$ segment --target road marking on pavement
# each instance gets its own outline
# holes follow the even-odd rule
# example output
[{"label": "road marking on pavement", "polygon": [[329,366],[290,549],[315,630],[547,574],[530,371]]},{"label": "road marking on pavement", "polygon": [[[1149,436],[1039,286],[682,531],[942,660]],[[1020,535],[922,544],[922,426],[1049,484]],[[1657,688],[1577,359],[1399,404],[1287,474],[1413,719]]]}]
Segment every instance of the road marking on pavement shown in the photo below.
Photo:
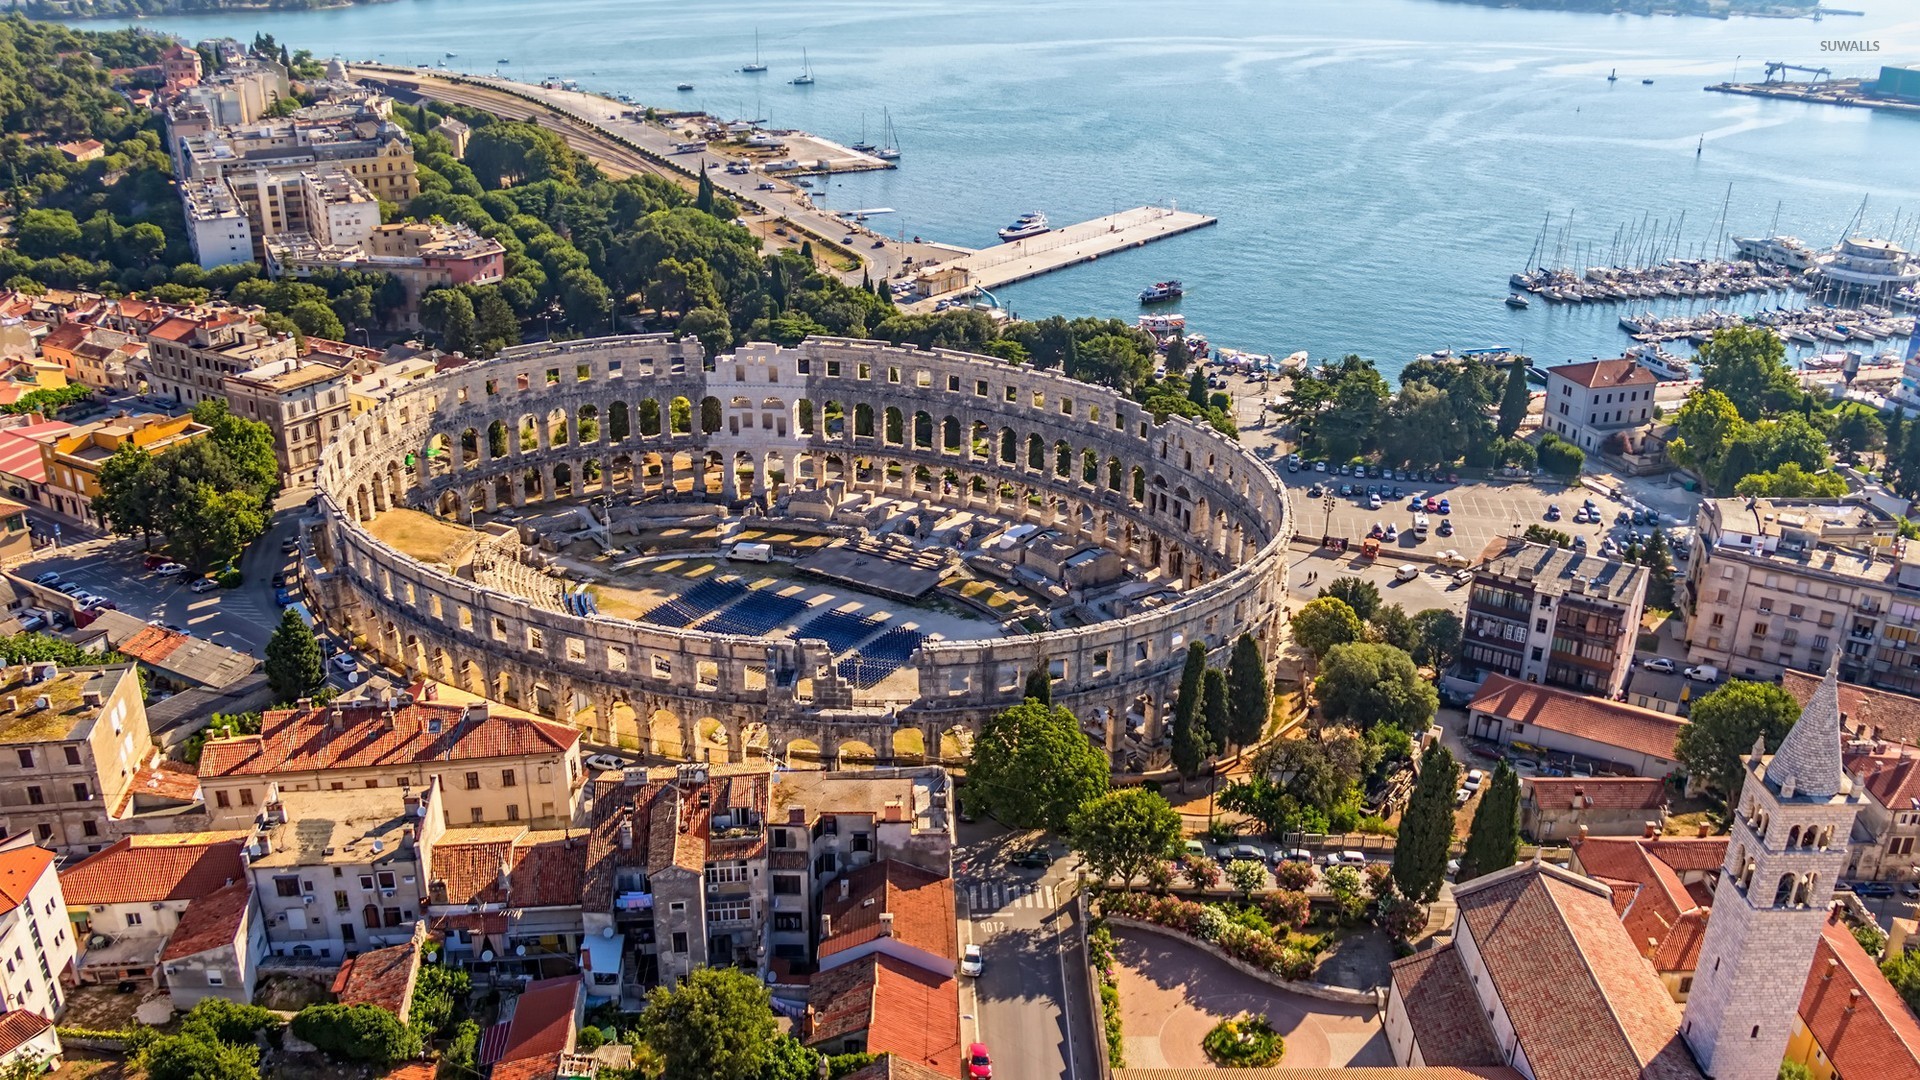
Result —
[{"label": "road marking on pavement", "polygon": [[1038,909],[1053,910],[1056,906],[1053,886],[1019,882],[1010,883],[996,882],[970,884],[967,888],[968,910],[975,913],[995,912],[1010,909]]}]

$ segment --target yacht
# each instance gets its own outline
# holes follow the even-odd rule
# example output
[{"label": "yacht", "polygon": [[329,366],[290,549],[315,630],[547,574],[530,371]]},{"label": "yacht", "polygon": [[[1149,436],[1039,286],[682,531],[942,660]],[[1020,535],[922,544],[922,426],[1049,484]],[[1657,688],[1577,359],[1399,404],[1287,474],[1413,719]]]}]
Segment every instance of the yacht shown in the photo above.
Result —
[{"label": "yacht", "polygon": [[867,131],[866,118],[863,111],[862,133],[860,140],[849,145],[851,150],[864,154],[871,154],[879,148],[868,139]]},{"label": "yacht", "polygon": [[1663,380],[1677,381],[1691,378],[1690,366],[1686,360],[1665,350],[1655,342],[1629,348],[1625,355]]},{"label": "yacht", "polygon": [[1815,252],[1796,237],[1781,235],[1763,237],[1733,237],[1737,257],[1758,262],[1769,263],[1797,271],[1805,270],[1813,264]]},{"label": "yacht", "polygon": [[1164,302],[1180,298],[1185,293],[1182,284],[1179,280],[1169,280],[1156,283],[1140,292],[1139,299],[1142,304],[1150,304]]},{"label": "yacht", "polygon": [[449,59],[456,58],[458,54],[454,52],[449,51],[444,54],[444,58]]},{"label": "yacht", "polygon": [[790,80],[791,85],[802,86],[813,85],[815,80],[810,67],[810,63],[807,58],[805,49],[803,48],[803,73]]},{"label": "yacht", "polygon": [[1512,308],[1519,309],[1524,309],[1530,306],[1530,301],[1526,296],[1517,292],[1509,294],[1505,301],[1506,305]]},{"label": "yacht", "polygon": [[676,85],[677,91],[683,92],[692,91],[694,87],[693,83],[682,82]]},{"label": "yacht", "polygon": [[1816,260],[1817,276],[1829,288],[1891,293],[1920,281],[1920,261],[1914,261],[1906,250],[1888,240],[1852,237],[1842,241],[1835,249]]},{"label": "yacht", "polygon": [[768,70],[766,65],[760,61],[759,38],[757,29],[755,35],[755,58],[753,62],[740,68],[742,73],[764,73]]},{"label": "yacht", "polygon": [[1037,236],[1050,231],[1050,225],[1044,213],[1036,211],[1023,214],[1010,225],[998,230],[998,235],[1003,242],[1011,242]]},{"label": "yacht", "polygon": [[882,145],[872,151],[873,155],[885,161],[894,161],[899,159],[901,155],[896,134],[890,116],[890,111],[883,108],[883,126]]}]

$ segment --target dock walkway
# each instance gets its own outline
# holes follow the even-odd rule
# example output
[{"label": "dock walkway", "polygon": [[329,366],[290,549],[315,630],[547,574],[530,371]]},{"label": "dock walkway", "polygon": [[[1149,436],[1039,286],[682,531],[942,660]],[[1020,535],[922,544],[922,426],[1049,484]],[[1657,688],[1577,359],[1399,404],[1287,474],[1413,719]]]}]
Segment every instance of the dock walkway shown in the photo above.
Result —
[{"label": "dock walkway", "polygon": [[1216,224],[1217,218],[1163,207],[1142,206],[1055,230],[1039,236],[982,249],[941,265],[939,280],[948,287],[928,298],[974,288],[991,290],[1131,248]]}]

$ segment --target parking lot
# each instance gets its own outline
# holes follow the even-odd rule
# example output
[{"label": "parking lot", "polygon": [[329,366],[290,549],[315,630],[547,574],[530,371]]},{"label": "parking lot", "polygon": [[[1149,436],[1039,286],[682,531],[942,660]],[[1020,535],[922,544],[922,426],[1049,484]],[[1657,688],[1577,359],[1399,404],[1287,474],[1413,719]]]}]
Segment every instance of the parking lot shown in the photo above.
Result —
[{"label": "parking lot", "polygon": [[1295,552],[1290,578],[1295,596],[1303,603],[1315,597],[1336,578],[1352,577],[1375,584],[1384,604],[1398,604],[1410,615],[1430,608],[1445,608],[1459,613],[1464,610],[1468,592],[1445,567],[1428,563],[1417,563],[1419,574],[1404,581],[1396,573],[1403,561],[1391,558],[1384,550],[1379,559],[1365,559],[1355,549],[1341,554],[1321,549]]}]

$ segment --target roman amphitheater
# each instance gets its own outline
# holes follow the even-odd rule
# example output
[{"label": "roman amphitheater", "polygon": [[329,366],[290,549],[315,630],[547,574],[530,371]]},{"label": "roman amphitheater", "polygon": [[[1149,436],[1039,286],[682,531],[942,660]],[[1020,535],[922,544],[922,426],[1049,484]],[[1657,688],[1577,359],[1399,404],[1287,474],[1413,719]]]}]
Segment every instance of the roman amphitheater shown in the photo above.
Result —
[{"label": "roman amphitheater", "polygon": [[1163,723],[1190,641],[1205,641],[1218,665],[1241,630],[1273,643],[1283,604],[1291,512],[1274,471],[1212,428],[1177,418],[1160,423],[1113,391],[982,356],[825,338],[790,347],[756,344],[706,360],[696,342],[647,335],[521,347],[405,385],[348,424],[326,450],[308,588],[324,620],[390,667],[581,725],[594,740],[670,757],[904,761],[954,756],[990,714],[1019,699],[1030,671],[1049,669],[1054,694],[1117,759],[1141,764],[1165,753]]}]

